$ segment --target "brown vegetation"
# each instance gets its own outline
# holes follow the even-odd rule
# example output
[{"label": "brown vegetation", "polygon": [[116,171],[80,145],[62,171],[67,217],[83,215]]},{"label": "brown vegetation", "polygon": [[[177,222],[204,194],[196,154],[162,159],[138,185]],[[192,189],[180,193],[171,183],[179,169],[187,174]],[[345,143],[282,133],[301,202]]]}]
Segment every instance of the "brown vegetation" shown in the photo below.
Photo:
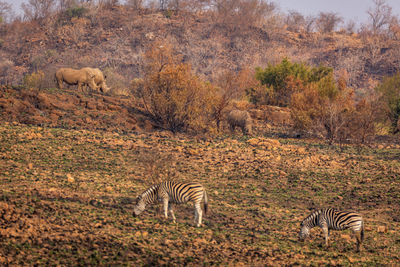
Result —
[{"label": "brown vegetation", "polygon": [[133,83],[134,94],[141,99],[144,109],[157,125],[161,128],[170,130],[174,132],[185,130],[194,130],[199,131],[210,128],[211,110],[213,99],[212,97],[214,89],[211,85],[202,81],[192,73],[190,65],[181,63],[168,45],[156,45],[146,53],[146,70],[144,78],[140,83]]},{"label": "brown vegetation", "polygon": [[[400,44],[396,36],[396,24],[394,20],[386,34],[377,35],[375,40],[363,37],[373,34],[368,28],[359,34],[349,35],[345,32],[332,32],[331,25],[321,33],[313,32],[312,21],[316,23],[317,19],[304,18],[286,17],[281,17],[272,3],[262,3],[258,1],[219,1],[215,9],[201,9],[188,0],[172,2],[189,8],[179,8],[170,13],[147,8],[141,9],[118,5],[114,3],[99,5],[89,4],[74,6],[64,1],[60,13],[47,15],[39,10],[37,15],[27,16],[25,23],[18,20],[2,27],[0,55],[11,63],[7,75],[11,83],[16,84],[21,83],[23,76],[34,71],[43,71],[46,75],[58,67],[67,67],[78,68],[88,66],[96,66],[103,70],[108,69],[119,76],[118,86],[128,88],[132,78],[142,78],[144,71],[143,67],[144,53],[154,42],[166,41],[172,45],[177,52],[183,56],[184,61],[191,64],[194,72],[205,77],[209,80],[214,80],[225,70],[238,71],[243,68],[252,69],[257,66],[264,67],[269,63],[279,62],[285,56],[296,62],[301,61],[316,65],[323,64],[339,70],[345,67],[349,76],[350,84],[356,91],[365,89],[369,79],[379,80],[384,75],[392,74],[400,69],[396,55]],[[327,14],[320,14],[320,21],[330,21]],[[50,19],[34,19],[45,15]],[[292,28],[299,21],[300,28]],[[35,13],[33,5],[27,6]],[[334,18],[334,28],[338,23]],[[133,6],[141,6],[140,2]],[[254,6],[258,7],[254,13]],[[113,88],[115,84],[108,84]]]}]

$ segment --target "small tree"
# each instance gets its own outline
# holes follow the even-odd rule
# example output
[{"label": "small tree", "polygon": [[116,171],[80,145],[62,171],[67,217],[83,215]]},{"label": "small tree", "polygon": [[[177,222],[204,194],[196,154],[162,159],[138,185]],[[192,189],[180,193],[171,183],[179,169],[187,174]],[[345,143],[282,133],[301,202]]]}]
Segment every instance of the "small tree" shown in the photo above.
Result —
[{"label": "small tree", "polygon": [[380,95],[380,101],[382,105],[381,111],[382,109],[384,116],[381,118],[384,120],[389,120],[391,124],[393,133],[397,128],[397,124],[400,117],[400,72],[392,77],[385,77],[381,84],[377,86],[376,90]]},{"label": "small tree", "polygon": [[373,96],[368,96],[368,98],[366,97],[357,102],[352,112],[348,114],[348,119],[345,126],[339,132],[339,139],[344,140],[350,139],[354,142],[359,144],[363,144],[367,142],[369,138],[375,136],[376,132],[377,113],[376,111],[378,108],[376,98]]},{"label": "small tree", "polygon": [[68,9],[74,8],[78,6],[79,6],[79,4],[78,0],[59,0],[58,6],[60,11],[64,11]]},{"label": "small tree", "polygon": [[254,72],[248,69],[244,69],[236,73],[229,70],[225,71],[217,78],[216,82],[217,90],[215,98],[215,102],[213,106],[213,116],[219,130],[221,120],[226,109],[231,103],[233,99],[234,100],[242,99],[245,95],[247,90],[257,88],[260,86],[260,82],[256,80]]},{"label": "small tree", "polygon": [[318,81],[331,74],[333,70],[324,66],[316,67],[310,67],[302,63],[292,63],[285,57],[279,65],[270,65],[262,71],[261,67],[256,69],[256,78],[260,81],[262,85],[268,86],[270,90],[264,91],[269,94],[269,102],[264,104],[269,104],[282,106],[286,106],[290,103],[290,98],[293,92],[294,87],[288,87],[286,83],[292,79],[300,80],[305,86],[305,84]]},{"label": "small tree", "polygon": [[126,3],[129,6],[133,8],[135,9],[133,10],[139,10],[143,8],[143,2],[145,1],[141,0],[127,0]]},{"label": "small tree", "polygon": [[392,7],[391,7],[387,4],[386,0],[373,0],[374,6],[373,8],[369,8],[367,12],[369,16],[373,33],[379,33],[389,26],[394,16],[392,14]]},{"label": "small tree", "polygon": [[292,95],[290,106],[296,129],[307,131],[312,131],[313,133],[322,134],[331,143],[338,139],[340,132],[346,127],[350,114],[352,114],[354,108],[353,95],[353,91],[347,88],[341,79],[337,84],[334,80],[332,73],[319,81],[307,84],[301,88],[297,92]]},{"label": "small tree", "polygon": [[215,3],[216,19],[217,23],[220,23],[228,26],[232,26],[236,29],[252,26],[258,26],[262,24],[265,19],[274,15],[276,11],[276,6],[273,2],[269,2],[260,0],[216,0]]},{"label": "small tree", "polygon": [[306,22],[307,24],[305,17],[300,13],[296,11],[289,11],[288,15],[286,17],[285,22],[289,31],[298,32],[305,31],[306,29]]},{"label": "small tree", "polygon": [[28,0],[28,3],[23,3],[22,2],[21,7],[24,13],[24,18],[27,20],[35,20],[44,18],[48,18],[53,12],[56,4],[56,0]]},{"label": "small tree", "polygon": [[9,22],[11,19],[13,15],[12,11],[12,7],[9,3],[2,1],[0,1],[0,24],[4,22]]},{"label": "small tree", "polygon": [[44,78],[45,77],[44,72],[39,70],[30,74],[25,75],[23,80],[23,84],[28,88],[30,88],[41,89]]},{"label": "small tree", "polygon": [[327,33],[331,32],[335,30],[339,24],[343,22],[343,18],[338,15],[337,13],[331,12],[320,12],[317,19],[316,20],[316,26],[319,32],[323,33]]},{"label": "small tree", "polygon": [[146,66],[145,75],[143,79],[134,90],[135,95],[140,98],[146,111],[157,125],[162,128],[170,130],[174,132],[192,130],[203,130],[207,128],[211,120],[212,108],[214,101],[213,94],[215,89],[208,83],[203,82],[191,72],[191,66],[180,62],[180,57],[174,54],[170,46],[166,45],[154,45],[146,54]]}]

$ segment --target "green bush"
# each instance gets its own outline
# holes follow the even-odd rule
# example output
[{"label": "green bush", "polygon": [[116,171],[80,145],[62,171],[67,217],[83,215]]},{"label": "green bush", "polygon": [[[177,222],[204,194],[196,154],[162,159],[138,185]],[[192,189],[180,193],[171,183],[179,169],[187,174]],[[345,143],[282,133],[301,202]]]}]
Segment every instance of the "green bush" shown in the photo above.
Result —
[{"label": "green bush", "polygon": [[392,126],[392,130],[394,133],[397,129],[397,125],[400,115],[400,73],[399,73],[391,77],[387,77],[376,87],[376,91],[380,94],[380,99],[383,108],[381,110],[383,113],[381,119],[385,120],[389,120]]},{"label": "green bush", "polygon": [[78,7],[73,7],[66,10],[65,13],[67,17],[71,19],[71,18],[75,17],[80,18],[84,16],[88,11],[88,9],[84,7],[82,7],[76,6]]},{"label": "green bush", "polygon": [[[317,82],[333,73],[332,68],[322,66],[316,67],[311,67],[302,63],[292,63],[285,57],[279,65],[269,65],[266,69],[256,68],[256,78],[264,85],[271,89],[265,92],[271,97],[267,97],[268,102],[263,104],[269,104],[283,106],[287,106],[290,101],[290,97],[294,92],[288,89],[292,89],[296,90],[296,88],[288,88],[287,83],[293,78],[300,81],[305,85],[310,83]],[[250,93],[250,99],[255,99]]]}]

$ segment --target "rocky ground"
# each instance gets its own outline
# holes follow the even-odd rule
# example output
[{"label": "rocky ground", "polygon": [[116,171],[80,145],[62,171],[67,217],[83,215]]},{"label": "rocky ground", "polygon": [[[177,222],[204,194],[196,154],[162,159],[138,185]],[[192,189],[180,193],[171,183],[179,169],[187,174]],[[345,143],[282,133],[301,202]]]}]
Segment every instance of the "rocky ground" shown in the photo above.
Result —
[{"label": "rocky ground", "polygon": [[[195,138],[163,132],[143,133],[120,133],[95,129],[56,128],[24,125],[17,122],[1,122],[0,127],[0,263],[14,265],[154,265],[249,265],[397,265],[400,259],[400,146],[379,144],[371,147],[341,146],[329,146],[318,140],[281,138],[268,138],[261,135],[246,138],[240,134],[231,136],[222,135],[214,138]],[[152,184],[165,179],[201,182],[208,190],[210,210],[204,219],[204,226],[200,228],[193,227],[193,205],[181,205],[176,208],[177,224],[165,220],[160,213],[161,205],[150,206],[138,219],[131,216],[135,197]],[[311,238],[302,244],[297,238],[300,222],[311,210],[323,207],[357,210],[366,218],[366,236],[362,253],[355,253],[355,239],[349,231],[332,232],[330,248],[323,247],[322,231],[314,228]]]}]

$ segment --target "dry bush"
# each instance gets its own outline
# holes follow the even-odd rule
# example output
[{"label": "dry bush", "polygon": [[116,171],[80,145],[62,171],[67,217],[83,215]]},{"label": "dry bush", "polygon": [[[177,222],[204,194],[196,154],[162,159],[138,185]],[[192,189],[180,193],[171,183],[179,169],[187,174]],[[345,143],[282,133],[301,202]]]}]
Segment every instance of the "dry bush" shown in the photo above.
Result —
[{"label": "dry bush", "polygon": [[119,5],[119,0],[98,0],[98,4],[101,8],[110,9],[118,5]]},{"label": "dry bush", "polygon": [[375,35],[366,33],[368,34],[362,34],[362,40],[364,45],[363,54],[366,62],[365,63],[368,73],[376,74],[380,75],[384,75],[388,73],[394,73],[397,68],[398,60],[393,54],[395,49],[386,49],[388,40],[386,36],[382,35]]},{"label": "dry bush", "polygon": [[33,88],[38,89],[42,88],[43,81],[45,76],[44,72],[39,70],[30,74],[25,75],[23,82],[24,86],[28,88]]},{"label": "dry bush", "polygon": [[345,26],[345,31],[349,34],[354,34],[356,31],[356,22],[352,20],[351,20],[347,22]]},{"label": "dry bush", "polygon": [[389,30],[388,30],[390,38],[395,40],[398,41],[400,40],[400,23],[398,19],[399,18],[393,18],[389,26]]},{"label": "dry bush", "polygon": [[255,72],[248,69],[244,69],[237,73],[228,70],[221,73],[221,75],[216,79],[215,83],[218,89],[216,93],[215,100],[213,107],[213,117],[216,122],[218,130],[220,127],[220,122],[222,121],[224,114],[226,110],[233,100],[240,100],[244,98],[247,90],[248,90],[260,87],[260,82],[255,79]]},{"label": "dry bush", "polygon": [[146,64],[145,75],[140,86],[133,88],[134,94],[140,98],[146,111],[157,125],[162,128],[170,130],[173,132],[182,131],[195,130],[193,131],[205,130],[210,127],[210,123],[212,107],[214,100],[213,94],[215,90],[210,84],[202,81],[192,73],[190,65],[181,63],[178,56],[174,53],[169,45],[162,45],[156,44],[146,52]]},{"label": "dry bush", "polygon": [[215,18],[216,23],[220,23],[229,26],[234,29],[246,28],[250,26],[260,26],[264,24],[266,20],[274,16],[276,11],[276,5],[272,2],[263,1],[259,0],[215,0]]},{"label": "dry bush", "polygon": [[129,81],[125,77],[118,73],[116,69],[110,68],[105,68],[103,72],[106,78],[106,83],[111,89],[111,91],[110,91],[112,95],[122,95],[126,96],[130,95]]},{"label": "dry bush", "polygon": [[49,18],[52,13],[54,12],[56,4],[56,0],[28,0],[28,3],[23,3],[22,2],[21,7],[24,13],[24,17],[27,21],[41,19],[45,18]]},{"label": "dry bush", "polygon": [[[292,95],[290,105],[295,128],[323,136],[331,143],[335,141],[340,137],[340,133],[348,123],[350,115],[354,109],[353,91],[345,86],[345,82],[341,79],[336,83],[333,78],[332,74],[315,83],[311,83],[298,87],[298,91]],[[297,86],[301,86],[300,82]]]},{"label": "dry bush", "polygon": [[393,8],[388,5],[386,0],[373,0],[374,6],[373,8],[369,8],[367,12],[369,16],[370,22],[370,27],[372,31],[374,34],[381,33],[382,33],[388,29],[390,24],[394,17],[392,14],[392,9]]},{"label": "dry bush", "polygon": [[142,0],[128,0],[124,3],[126,3],[126,5],[131,7],[135,10],[139,10],[143,8],[143,5],[144,1]]},{"label": "dry bush", "polygon": [[311,24],[313,24],[314,22],[313,18],[311,21],[310,17],[305,17],[300,13],[296,11],[289,11],[285,19],[285,23],[287,28],[287,30],[295,32],[301,32],[305,31],[310,32],[312,29]]},{"label": "dry bush", "polygon": [[379,108],[376,96],[369,96],[360,100],[355,106],[351,113],[348,113],[347,121],[343,128],[340,130],[338,135],[341,142],[346,141],[351,141],[360,144],[364,144],[373,137],[375,136],[376,132],[377,115],[377,111]]},{"label": "dry bush", "polygon": [[337,28],[339,24],[343,22],[343,18],[338,15],[337,13],[331,12],[320,12],[315,22],[317,30],[322,33],[328,33],[333,31]]},{"label": "dry bush", "polygon": [[2,58],[0,60],[0,84],[5,84],[7,85],[11,83],[12,82],[12,78],[9,76],[12,76],[12,68],[14,67],[14,63],[10,60]]},{"label": "dry bush", "polygon": [[78,0],[58,0],[58,7],[60,11],[64,11],[71,8],[77,7],[79,4]]},{"label": "dry bush", "polygon": [[184,2],[186,11],[193,12],[203,12],[209,10],[209,7],[212,6],[213,2],[213,0],[185,0]]},{"label": "dry bush", "polygon": [[6,23],[11,21],[14,15],[13,14],[12,7],[9,3],[2,1],[0,1],[0,24],[6,22]]},{"label": "dry bush", "polygon": [[[89,20],[84,18],[77,18],[75,17],[71,19],[72,24],[63,25],[62,27],[58,27],[56,30],[56,35],[63,38],[63,42],[67,45],[81,45],[83,44],[82,40],[86,32],[89,22]],[[82,47],[77,47],[80,48]]]},{"label": "dry bush", "polygon": [[50,64],[42,69],[44,76],[41,81],[39,85],[39,88],[56,88],[57,86],[57,84],[55,78],[55,73],[58,68],[55,66]]}]

